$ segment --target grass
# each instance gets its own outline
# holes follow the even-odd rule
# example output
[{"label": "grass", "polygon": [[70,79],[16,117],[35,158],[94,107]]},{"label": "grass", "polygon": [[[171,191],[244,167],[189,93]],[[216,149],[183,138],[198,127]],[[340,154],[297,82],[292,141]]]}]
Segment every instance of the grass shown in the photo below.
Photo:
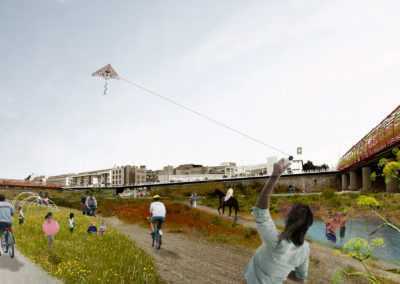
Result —
[{"label": "grass", "polygon": [[14,226],[14,232],[18,249],[35,263],[39,265],[50,274],[68,283],[160,283],[152,258],[147,255],[125,236],[113,229],[108,227],[105,236],[88,235],[86,231],[89,223],[96,218],[83,216],[78,212],[74,211],[77,226],[75,231],[71,234],[67,226],[67,219],[71,210],[62,208],[58,211],[53,211],[54,217],[60,224],[60,232],[56,235],[53,249],[49,250],[47,246],[47,240],[43,234],[41,227],[48,209],[35,207],[27,207],[25,213],[25,224]]}]

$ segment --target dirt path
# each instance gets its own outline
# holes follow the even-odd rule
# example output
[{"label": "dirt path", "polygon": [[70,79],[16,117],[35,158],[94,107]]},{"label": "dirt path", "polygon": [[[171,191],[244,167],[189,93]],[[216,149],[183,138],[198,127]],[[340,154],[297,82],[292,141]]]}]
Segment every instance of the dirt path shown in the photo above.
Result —
[{"label": "dirt path", "polygon": [[149,231],[137,225],[127,224],[114,217],[106,219],[108,223],[130,237],[142,248],[155,259],[158,270],[162,278],[168,283],[241,283],[243,269],[252,255],[252,251],[244,249],[239,249],[228,246],[210,243],[196,239],[191,239],[182,234],[172,233],[166,232],[163,237],[163,246],[159,252],[151,247]]}]

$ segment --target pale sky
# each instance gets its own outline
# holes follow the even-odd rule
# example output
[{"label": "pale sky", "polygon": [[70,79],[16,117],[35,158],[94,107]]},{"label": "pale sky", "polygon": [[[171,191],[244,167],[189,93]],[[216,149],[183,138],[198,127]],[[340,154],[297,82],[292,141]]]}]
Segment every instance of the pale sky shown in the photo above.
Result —
[{"label": "pale sky", "polygon": [[279,154],[145,93],[121,81],[111,82],[109,95],[103,96],[103,81],[91,77],[91,73],[110,62],[119,74],[232,126],[287,152],[294,153],[298,145],[303,147],[304,159],[333,164],[355,143],[399,104],[400,84],[400,56],[399,17],[400,1],[355,0],[351,1],[235,1],[229,0],[175,1],[161,0],[157,1],[1,0],[0,5],[0,132],[0,178],[23,178],[29,173],[50,175],[112,167],[116,164],[143,164],[156,169],[168,164],[195,163],[215,165],[225,161],[233,161],[239,164],[265,163],[267,157]]}]

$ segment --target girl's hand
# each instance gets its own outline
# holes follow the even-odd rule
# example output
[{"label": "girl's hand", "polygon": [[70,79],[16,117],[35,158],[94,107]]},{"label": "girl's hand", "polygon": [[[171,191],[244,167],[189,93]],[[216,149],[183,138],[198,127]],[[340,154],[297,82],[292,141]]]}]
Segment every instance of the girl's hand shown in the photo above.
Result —
[{"label": "girl's hand", "polygon": [[273,167],[273,171],[272,175],[275,176],[279,176],[289,167],[290,163],[288,160],[282,158],[282,159],[275,163]]}]

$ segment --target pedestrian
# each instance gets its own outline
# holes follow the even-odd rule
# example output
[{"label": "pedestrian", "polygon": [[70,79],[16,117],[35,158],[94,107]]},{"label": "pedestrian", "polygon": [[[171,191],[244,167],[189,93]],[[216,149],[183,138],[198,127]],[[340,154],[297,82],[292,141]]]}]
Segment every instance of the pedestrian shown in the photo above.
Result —
[{"label": "pedestrian", "polygon": [[42,226],[42,229],[47,238],[48,242],[48,246],[50,250],[52,248],[55,236],[59,231],[59,225],[57,221],[53,219],[53,215],[52,212],[48,212],[45,217],[45,220]]},{"label": "pedestrian", "polygon": [[196,208],[197,206],[197,200],[198,196],[197,198],[197,193],[192,193],[190,199],[191,206],[192,208]]},{"label": "pedestrian", "polygon": [[98,234],[99,236],[103,236],[105,234],[106,230],[106,226],[104,221],[102,219],[101,224],[99,227]]},{"label": "pedestrian", "polygon": [[75,228],[75,224],[74,213],[70,213],[68,223],[69,229],[71,233],[73,232]]},{"label": "pedestrian", "polygon": [[97,205],[97,201],[92,192],[86,199],[85,205],[87,209],[87,215],[91,216],[95,216],[96,214]]},{"label": "pedestrian", "polygon": [[18,217],[19,223],[21,226],[24,222],[24,215],[22,206],[18,206]]},{"label": "pedestrian", "polygon": [[49,205],[49,201],[48,194],[47,192],[45,193],[44,194],[44,198],[42,199],[42,203],[47,206]]},{"label": "pedestrian", "polygon": [[281,233],[278,231],[269,211],[269,205],[271,196],[273,189],[283,172],[288,168],[289,164],[287,160],[282,159],[274,164],[273,172],[271,176],[264,186],[258,198],[255,208],[253,208],[257,229],[263,243],[257,250],[247,266],[244,276],[247,284],[275,284],[282,283],[288,279],[298,282],[303,282],[307,279],[310,254],[310,246],[305,240],[305,236],[309,228],[313,222],[313,214],[309,206],[300,204],[295,204],[290,210],[286,219],[285,227]]},{"label": "pedestrian", "polygon": [[87,211],[86,206],[86,201],[87,197],[84,195],[81,196],[81,202],[80,200],[82,213],[84,215],[86,215]]}]

